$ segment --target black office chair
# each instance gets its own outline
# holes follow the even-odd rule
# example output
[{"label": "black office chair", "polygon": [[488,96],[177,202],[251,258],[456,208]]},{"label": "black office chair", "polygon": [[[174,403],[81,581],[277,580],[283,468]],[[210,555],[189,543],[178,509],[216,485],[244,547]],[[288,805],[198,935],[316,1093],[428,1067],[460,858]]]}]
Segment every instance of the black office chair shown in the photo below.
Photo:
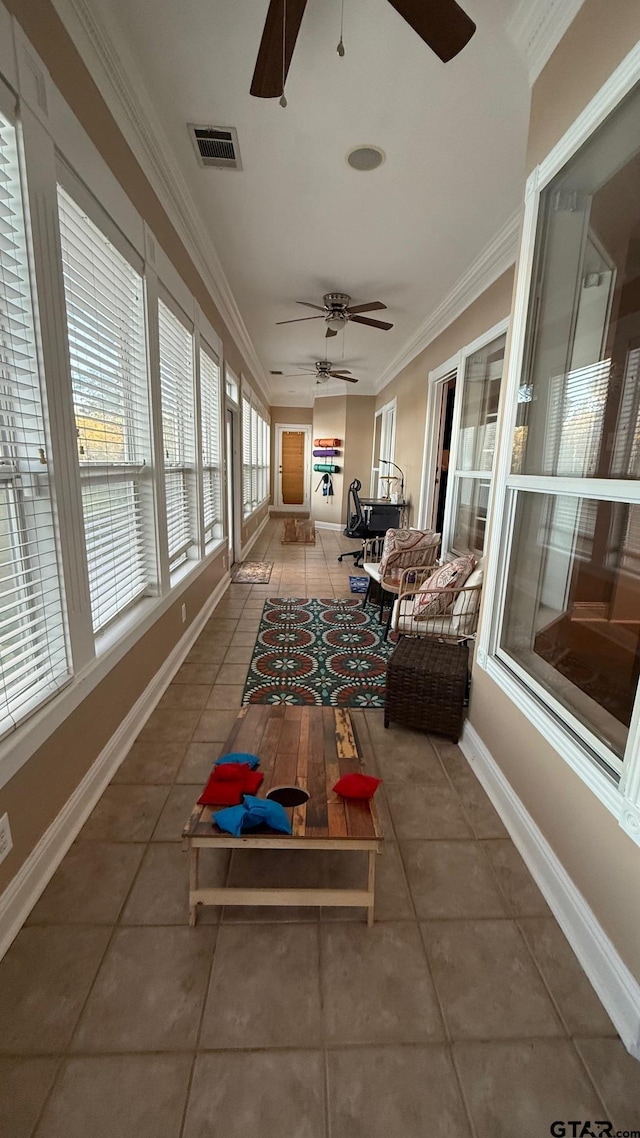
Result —
[{"label": "black office chair", "polygon": [[[347,513],[347,523],[343,532],[344,536],[355,539],[359,538],[363,541],[369,534],[369,530],[365,520],[358,493],[361,488],[361,482],[355,478],[351,483],[348,490]],[[361,564],[362,552],[362,545],[357,549],[343,553],[337,558],[341,563],[345,556],[354,556],[354,568]]]}]

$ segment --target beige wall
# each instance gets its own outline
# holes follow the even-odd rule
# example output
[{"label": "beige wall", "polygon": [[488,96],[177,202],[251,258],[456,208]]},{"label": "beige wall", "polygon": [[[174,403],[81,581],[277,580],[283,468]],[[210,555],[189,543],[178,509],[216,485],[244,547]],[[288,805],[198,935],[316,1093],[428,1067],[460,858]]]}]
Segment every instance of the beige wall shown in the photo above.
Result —
[{"label": "beige wall", "polygon": [[527,170],[531,169],[542,160],[640,38],[640,5],[637,0],[585,0],[584,4],[540,75],[533,88],[527,156]]},{"label": "beige wall", "polygon": [[357,477],[362,485],[361,496],[369,496],[372,457],[374,417],[376,400],[375,396],[365,396],[347,395],[345,438],[344,450],[342,519],[346,525],[347,510],[348,486]]},{"label": "beige wall", "polygon": [[[340,473],[332,475],[334,495],[331,499],[323,497],[321,488],[316,489],[323,474],[312,471],[311,482],[311,516],[317,521],[343,525],[342,507],[344,482],[344,445],[338,458],[334,461],[340,468]],[[344,444],[346,436],[347,404],[347,396],[317,397],[313,410],[313,438],[332,437],[340,438]],[[315,459],[314,462],[322,462],[322,459]]]},{"label": "beige wall", "polygon": [[224,574],[221,556],[210,564],[136,645],[35,753],[32,757],[0,791],[0,817],[6,810],[10,817],[14,847],[0,867],[0,892],[7,885],[91,766],[162,663],[171,652],[186,631],[181,618],[181,604],[187,605],[187,627],[195,618]]},{"label": "beige wall", "polygon": [[405,497],[410,503],[408,523],[412,525],[416,523],[420,497],[424,448],[428,374],[510,313],[514,274],[511,268],[492,285],[456,320],[392,380],[377,396],[376,407],[384,405],[395,397],[397,401],[395,455],[395,461],[405,472]]},{"label": "beige wall", "polygon": [[[640,937],[637,932],[640,907],[640,849],[620,828],[613,817],[542,736],[483,671],[474,668],[470,720],[535,822],[540,828],[632,973],[640,980]],[[542,159],[605,80],[608,75],[640,37],[640,4],[635,0],[616,0],[614,19],[610,0],[587,0],[539,78],[533,92],[529,148],[529,167]]]},{"label": "beige wall", "polygon": [[272,406],[270,410],[271,422],[271,453],[272,457],[271,474],[271,501],[275,504],[275,490],[278,473],[276,466],[277,456],[275,425],[286,424],[313,425],[313,407],[293,407]]},{"label": "beige wall", "polygon": [[[0,815],[8,810],[15,847],[0,868],[0,891],[12,879],[160,666],[185,633],[180,610],[183,603],[187,605],[188,623],[192,622],[223,576],[222,549],[171,607],[41,747],[0,792]],[[252,376],[245,359],[238,349],[196,269],[74,47],[49,0],[5,0],[46,65],[58,87],[138,211],[143,216],[222,339],[225,356],[238,375]],[[243,528],[243,543],[251,536],[268,511],[266,505]],[[262,400],[267,402],[255,379],[251,380]]]}]

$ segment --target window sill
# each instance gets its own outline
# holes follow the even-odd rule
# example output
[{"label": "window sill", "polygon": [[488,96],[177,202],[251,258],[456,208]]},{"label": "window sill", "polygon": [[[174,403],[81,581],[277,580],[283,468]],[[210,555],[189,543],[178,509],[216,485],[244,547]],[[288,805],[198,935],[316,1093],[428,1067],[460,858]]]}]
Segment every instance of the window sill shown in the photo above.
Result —
[{"label": "window sill", "polygon": [[[510,699],[562,758],[621,824],[624,810],[628,805],[621,791],[611,776],[606,773],[555,715],[545,708],[542,702],[528,690],[524,683],[516,678],[497,657],[488,657],[480,650],[476,657],[476,666],[480,667]],[[640,843],[640,836],[634,839]]]},{"label": "window sill", "polygon": [[178,581],[172,582],[170,591],[164,595],[144,598],[96,638],[96,656],[87,666],[73,677],[59,694],[52,697],[0,743],[0,789],[8,782],[106,676],[131,650],[136,644],[175,603],[181,595],[210,564],[227,550],[224,541],[220,540],[201,560],[188,562]]}]

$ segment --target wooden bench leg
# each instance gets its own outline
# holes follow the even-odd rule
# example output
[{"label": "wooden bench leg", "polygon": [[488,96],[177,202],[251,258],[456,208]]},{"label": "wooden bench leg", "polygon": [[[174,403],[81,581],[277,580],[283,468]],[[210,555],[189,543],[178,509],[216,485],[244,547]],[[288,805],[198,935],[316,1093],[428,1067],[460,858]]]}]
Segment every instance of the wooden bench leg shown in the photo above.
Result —
[{"label": "wooden bench leg", "polygon": [[197,918],[197,904],[192,899],[194,891],[198,889],[198,879],[199,857],[200,850],[199,847],[191,847],[190,852],[190,876],[189,887],[190,891],[189,902],[189,923],[190,927],[195,927]]},{"label": "wooden bench leg", "polygon": [[368,891],[370,895],[369,904],[367,911],[367,923],[368,927],[372,927],[374,923],[375,887],[375,876],[377,852],[374,850],[370,850],[368,856]]}]

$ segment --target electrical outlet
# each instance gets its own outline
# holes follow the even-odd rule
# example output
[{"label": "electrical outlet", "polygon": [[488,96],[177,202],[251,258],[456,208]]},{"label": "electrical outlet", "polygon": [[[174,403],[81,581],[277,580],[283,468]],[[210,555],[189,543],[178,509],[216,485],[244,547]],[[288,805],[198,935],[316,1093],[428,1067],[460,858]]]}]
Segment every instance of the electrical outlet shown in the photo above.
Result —
[{"label": "electrical outlet", "polygon": [[182,624],[186,623],[187,619],[187,608],[186,604],[182,604],[181,609]]},{"label": "electrical outlet", "polygon": [[0,819],[0,862],[2,862],[10,852],[13,847],[12,836],[7,812]]}]

